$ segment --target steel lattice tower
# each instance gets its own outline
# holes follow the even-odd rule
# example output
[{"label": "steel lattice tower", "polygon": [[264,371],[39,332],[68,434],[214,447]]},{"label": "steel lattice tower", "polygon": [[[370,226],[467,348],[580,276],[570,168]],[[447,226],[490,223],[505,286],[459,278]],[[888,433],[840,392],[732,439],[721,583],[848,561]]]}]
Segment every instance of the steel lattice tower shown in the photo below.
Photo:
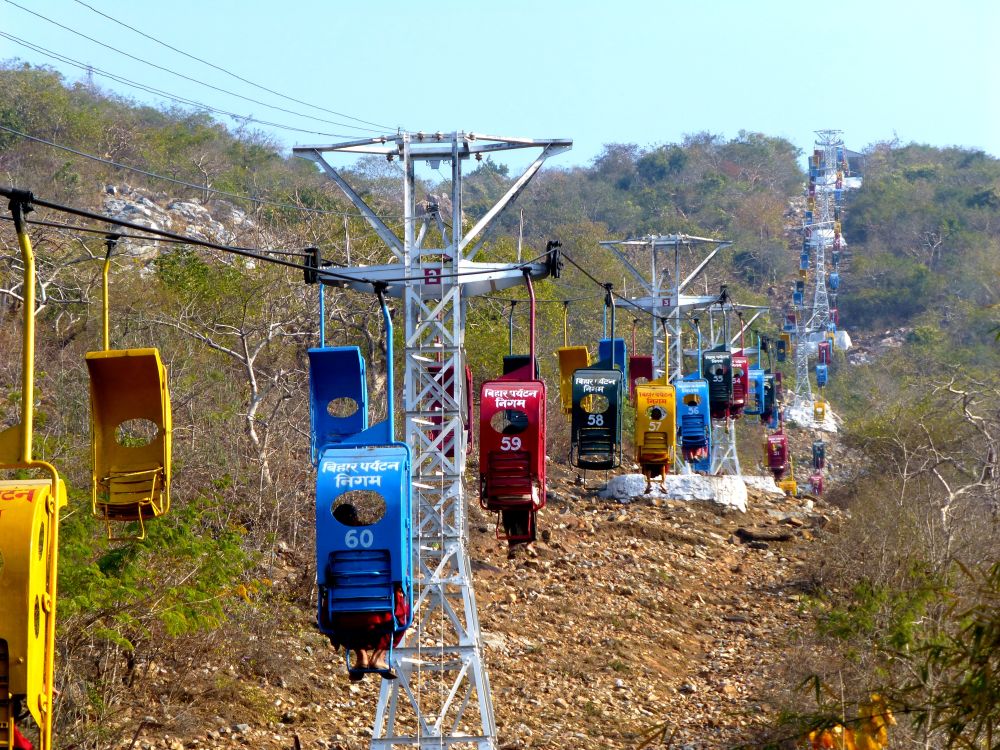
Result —
[{"label": "steel lattice tower", "polygon": [[835,198],[839,165],[836,158],[838,148],[844,148],[840,130],[822,130],[817,132],[816,147],[823,152],[823,162],[815,167],[816,176],[815,197],[816,206],[813,223],[806,226],[811,229],[810,246],[814,253],[814,263],[815,287],[812,314],[806,326],[806,332],[825,332],[830,321],[830,308],[826,280],[826,248],[832,245],[835,232]]},{"label": "steel lattice tower", "polygon": [[[547,158],[570,149],[572,140],[510,138],[460,133],[405,133],[327,146],[296,147],[295,154],[315,161],[350,199],[397,258],[397,263],[320,272],[320,281],[371,291],[373,281],[390,282],[388,294],[403,297],[405,321],[404,403],[406,439],[412,449],[413,508],[412,539],[416,557],[414,571],[416,590],[413,625],[391,657],[399,679],[382,681],[370,747],[469,748],[496,750],[497,736],[467,548],[466,494],[464,484],[467,437],[464,342],[464,295],[478,295],[522,283],[525,269],[535,278],[545,277],[551,268],[545,263],[510,265],[472,262],[486,228],[529,182]],[[377,155],[401,162],[403,173],[403,238],[397,236],[323,157],[328,152]],[[539,147],[541,153],[490,210],[471,229],[464,230],[462,204],[462,161],[498,151]],[[442,162],[451,162],[450,234],[439,205],[417,209],[415,168],[422,161],[436,169]],[[431,221],[441,230],[440,247],[425,247]]]},{"label": "steel lattice tower", "polygon": [[[704,309],[718,300],[718,295],[688,295],[683,292],[720,251],[731,246],[731,241],[676,234],[664,235],[650,235],[636,240],[603,241],[598,244],[608,249],[618,258],[638,283],[645,295],[628,300],[616,299],[615,304],[619,308],[639,307],[651,313],[653,374],[654,379],[667,375],[670,382],[682,374],[683,355],[682,340],[682,311]],[[680,251],[682,247],[699,248],[704,245],[712,247],[710,251],[684,279],[680,275]],[[650,272],[647,278],[627,253],[631,250],[642,255],[648,249]],[[673,264],[656,263],[663,253],[673,249]],[[674,361],[671,370],[668,346],[672,346]],[[664,326],[670,338],[669,343],[663,340]]]}]

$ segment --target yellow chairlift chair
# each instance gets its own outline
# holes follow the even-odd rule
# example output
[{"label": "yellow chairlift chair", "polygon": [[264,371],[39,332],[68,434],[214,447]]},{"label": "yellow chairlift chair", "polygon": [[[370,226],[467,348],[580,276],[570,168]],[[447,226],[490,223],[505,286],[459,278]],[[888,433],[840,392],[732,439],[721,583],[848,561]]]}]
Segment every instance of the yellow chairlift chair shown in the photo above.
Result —
[{"label": "yellow chairlift chair", "polygon": [[565,414],[571,414],[573,406],[573,375],[576,370],[590,367],[590,354],[586,346],[570,346],[568,342],[568,310],[569,302],[564,302],[564,346],[557,349],[560,377],[560,397],[562,409]]},{"label": "yellow chairlift chair", "polygon": [[794,473],[794,461],[789,453],[789,465],[788,472],[785,478],[777,483],[777,485],[787,496],[796,497],[798,493],[798,488]]},{"label": "yellow chairlift chair", "polygon": [[103,269],[103,350],[86,354],[91,387],[93,482],[92,505],[94,515],[106,521],[109,538],[113,538],[111,522],[136,522],[139,526],[139,535],[120,538],[145,539],[145,519],[160,516],[169,510],[169,499],[171,443],[171,413],[166,370],[155,348],[111,350],[109,343],[109,307],[108,280],[111,254],[117,240],[110,237]]},{"label": "yellow chairlift chair", "polygon": [[[52,465],[33,458],[33,398],[21,398],[19,423],[0,431],[0,472],[18,471],[15,479],[0,479],[0,748],[13,748],[18,708],[26,708],[39,727],[38,750],[52,750],[52,733],[59,515],[66,502],[66,486]],[[34,322],[36,282],[33,251],[25,226],[25,214],[31,210],[31,193],[3,188],[0,193],[9,199],[24,265],[21,394],[34,394]],[[24,478],[23,470],[44,473],[44,477]]]}]

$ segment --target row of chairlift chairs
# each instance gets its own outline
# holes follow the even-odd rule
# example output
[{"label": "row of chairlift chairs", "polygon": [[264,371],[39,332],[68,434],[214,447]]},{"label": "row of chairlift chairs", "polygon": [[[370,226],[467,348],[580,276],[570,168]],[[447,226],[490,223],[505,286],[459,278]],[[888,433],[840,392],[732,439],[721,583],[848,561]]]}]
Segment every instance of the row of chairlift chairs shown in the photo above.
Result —
[{"label": "row of chairlift chairs", "polygon": [[[366,364],[358,346],[310,348],[311,459],[316,469],[318,628],[333,639],[347,642],[344,623],[359,615],[374,615],[394,640],[411,624],[413,597],[410,448],[393,435],[393,368],[387,367],[386,418],[369,427]],[[767,465],[778,480],[789,468],[787,441],[780,424],[781,373],[759,367],[750,367],[746,356],[723,345],[699,354],[699,369],[670,384],[653,376],[652,357],[628,353],[623,339],[614,337],[614,308],[611,304],[611,336],[598,341],[598,359],[592,364],[587,347],[568,345],[568,319],[564,319],[564,346],[558,350],[562,410],[571,415],[571,462],[580,469],[609,470],[621,465],[621,422],[625,382],[637,412],[635,441],[638,461],[647,475],[661,474],[673,467],[676,449],[696,472],[711,469],[711,421],[754,414],[778,432],[767,437]],[[137,524],[131,538],[145,536],[145,521],[168,512],[171,471],[171,413],[166,369],[155,348],[114,350],[109,346],[107,279],[113,241],[109,241],[104,270],[104,348],[86,355],[91,387],[93,480],[92,511],[110,527],[113,522]],[[525,278],[531,297],[529,354],[504,357],[504,374],[480,388],[480,503],[484,509],[519,519],[518,523],[498,523],[498,535],[514,543],[535,538],[535,514],[545,506],[546,393],[535,355],[535,303],[530,278]],[[388,363],[392,361],[392,326],[381,292]],[[137,419],[148,424],[145,438],[129,437],[127,427]],[[821,441],[813,445],[814,469],[822,470],[825,449]],[[373,501],[375,508],[354,507],[353,514],[337,513],[343,505]],[[821,364],[829,361],[829,347],[821,347]],[[471,394],[471,372],[465,371],[466,393]],[[442,370],[441,379],[452,383],[455,374]],[[471,400],[466,418],[471,424]]]},{"label": "row of chairlift chairs", "polygon": [[[413,598],[410,449],[393,436],[393,368],[387,368],[387,415],[383,421],[369,428],[365,361],[357,347],[322,347],[309,350],[313,465],[317,468],[316,498],[318,627],[335,641],[350,642],[343,624],[359,614],[376,616],[395,640],[410,624]],[[636,459],[648,477],[671,470],[677,449],[695,471],[710,471],[712,421],[756,414],[774,433],[766,438],[766,465],[779,481],[792,467],[780,416],[781,373],[761,366],[761,351],[769,351],[765,338],[758,347],[757,367],[752,367],[742,349],[733,352],[725,344],[698,354],[699,369],[671,384],[652,377],[652,357],[627,353],[624,339],[614,337],[614,309],[611,305],[612,335],[598,341],[598,358],[592,364],[587,347],[568,345],[568,316],[564,318],[564,346],[557,350],[560,368],[560,394],[563,411],[571,416],[571,463],[581,469],[609,470],[621,465],[621,420],[626,384],[636,412]],[[539,375],[535,346],[535,298],[530,278],[525,276],[530,299],[529,354],[504,356],[503,375],[483,383],[479,391],[479,501],[482,508],[498,514],[497,537],[514,544],[535,539],[535,514],[546,505],[546,387]],[[356,495],[379,494],[381,510],[376,518],[346,519],[336,510]],[[382,298],[388,363],[392,361],[391,320]],[[823,445],[814,444],[814,466],[823,467]],[[330,407],[346,401],[355,408],[337,412]],[[446,387],[455,380],[444,368],[440,373]],[[407,602],[402,618],[397,603],[400,592]],[[467,404],[466,424],[472,424],[471,404]],[[466,371],[466,393],[472,391]]]},{"label": "row of chairlift chairs", "polygon": [[[636,408],[635,433],[636,461],[648,479],[673,469],[679,448],[681,458],[693,471],[708,472],[712,469],[712,424],[753,414],[776,433],[769,437],[765,463],[779,482],[791,466],[781,418],[781,373],[774,370],[768,339],[759,340],[756,367],[751,365],[741,338],[740,349],[733,350],[725,343],[703,352],[697,320],[693,322],[698,338],[697,360],[699,369],[669,383],[665,378],[653,378],[653,361],[649,355],[628,354],[624,340],[613,336],[615,310],[611,306],[612,336],[599,340],[597,361],[591,364],[587,347],[568,344],[568,316],[564,309],[564,346],[558,349],[561,400],[564,413],[571,416],[571,463],[578,468],[604,470],[616,468],[621,462],[621,409],[626,381],[630,403]],[[768,368],[762,367],[761,352],[768,351]],[[794,479],[782,488],[795,493]],[[635,346],[633,325],[632,351]]]}]

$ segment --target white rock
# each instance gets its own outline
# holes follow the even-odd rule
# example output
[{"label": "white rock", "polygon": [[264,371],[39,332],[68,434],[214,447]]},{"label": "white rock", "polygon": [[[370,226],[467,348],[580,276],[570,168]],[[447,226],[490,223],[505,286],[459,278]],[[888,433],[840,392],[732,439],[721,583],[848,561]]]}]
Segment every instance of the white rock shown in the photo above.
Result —
[{"label": "white rock", "polygon": [[747,487],[770,494],[783,496],[785,493],[777,485],[772,475],[762,476],[756,476],[744,475],[743,480]]},{"label": "white rock", "polygon": [[644,495],[646,490],[647,480],[645,476],[641,474],[622,474],[610,478],[606,488],[599,493],[601,497],[618,499],[619,500],[627,500]]}]

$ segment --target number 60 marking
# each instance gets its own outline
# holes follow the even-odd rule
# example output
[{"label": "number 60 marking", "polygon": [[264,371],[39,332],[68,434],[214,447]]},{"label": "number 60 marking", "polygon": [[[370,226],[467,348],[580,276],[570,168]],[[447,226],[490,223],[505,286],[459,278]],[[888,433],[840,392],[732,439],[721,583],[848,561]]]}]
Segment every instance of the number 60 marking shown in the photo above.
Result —
[{"label": "number 60 marking", "polygon": [[349,548],[353,549],[358,547],[367,548],[371,547],[374,540],[374,536],[372,530],[365,529],[360,531],[354,530],[348,531],[345,535],[345,545]]}]

